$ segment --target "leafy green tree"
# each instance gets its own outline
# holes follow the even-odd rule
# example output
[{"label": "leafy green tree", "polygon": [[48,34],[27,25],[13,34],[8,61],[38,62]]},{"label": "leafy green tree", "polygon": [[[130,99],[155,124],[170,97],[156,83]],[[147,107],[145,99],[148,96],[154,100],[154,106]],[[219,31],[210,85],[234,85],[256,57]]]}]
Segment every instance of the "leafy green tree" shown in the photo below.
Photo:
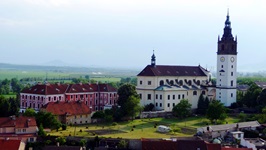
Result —
[{"label": "leafy green tree", "polygon": [[92,118],[95,119],[104,119],[105,115],[106,114],[102,111],[97,111],[93,114]]},{"label": "leafy green tree", "polygon": [[118,102],[117,102],[120,107],[121,105],[119,113],[121,113],[122,117],[133,117],[137,114],[136,113],[140,111],[140,100],[138,94],[137,94],[135,86],[131,84],[123,84],[118,90],[118,96],[119,94]]},{"label": "leafy green tree", "polygon": [[214,100],[210,103],[210,104],[207,110],[207,111],[206,115],[209,120],[213,123],[217,123],[218,118],[219,120],[223,120],[226,119],[227,115],[226,114],[226,110],[224,106],[220,101]]},{"label": "leafy green tree", "polygon": [[38,134],[40,136],[46,136],[46,132],[45,132],[42,124],[40,124]]},{"label": "leafy green tree", "polygon": [[36,121],[38,126],[40,126],[40,124],[42,124],[44,128],[59,129],[61,127],[61,123],[57,120],[56,115],[55,117],[52,113],[43,111],[39,111],[36,115]]},{"label": "leafy green tree", "polygon": [[10,111],[10,106],[11,108],[9,101],[4,97],[0,95],[0,116],[3,117],[7,117],[11,115],[13,115],[15,114],[11,114]]},{"label": "leafy green tree", "polygon": [[81,147],[82,145],[82,147],[86,146],[87,140],[85,139],[81,139],[79,143]]},{"label": "leafy green tree", "polygon": [[209,100],[207,96],[204,98],[202,94],[201,94],[198,101],[197,113],[200,114],[205,115],[206,113],[206,111],[209,105]]},{"label": "leafy green tree", "polygon": [[125,103],[124,107],[127,111],[127,115],[129,118],[129,115],[132,119],[133,120],[136,115],[140,112],[141,108],[140,103],[140,99],[138,97],[134,96],[131,96],[127,99],[129,100]]},{"label": "leafy green tree", "polygon": [[260,96],[261,91],[262,91],[260,87],[259,87],[254,83],[252,83],[244,96],[241,102],[248,107],[254,107],[258,106],[258,101],[257,101],[259,94]]},{"label": "leafy green tree", "polygon": [[31,108],[27,108],[23,114],[23,116],[34,117],[36,116],[36,114],[35,110]]},{"label": "leafy green tree", "polygon": [[126,140],[122,139],[121,139],[118,144],[118,148],[122,148],[123,149],[127,148],[127,146],[128,142]]},{"label": "leafy green tree", "polygon": [[59,142],[61,146],[62,145],[66,143],[66,138],[61,136],[62,137],[57,137],[56,140],[56,142]]},{"label": "leafy green tree", "polygon": [[154,104],[151,103],[144,106],[144,111],[152,111],[154,108],[155,107]]},{"label": "leafy green tree", "polygon": [[19,113],[20,105],[20,103],[17,95],[17,98],[14,98],[10,97],[8,101],[9,101],[10,105],[10,107],[9,111],[10,115],[16,115],[16,117]]},{"label": "leafy green tree", "polygon": [[174,115],[175,116],[180,117],[178,118],[182,119],[186,117],[190,114],[191,108],[192,105],[187,101],[189,100],[182,99],[178,104],[173,107],[172,111]]}]

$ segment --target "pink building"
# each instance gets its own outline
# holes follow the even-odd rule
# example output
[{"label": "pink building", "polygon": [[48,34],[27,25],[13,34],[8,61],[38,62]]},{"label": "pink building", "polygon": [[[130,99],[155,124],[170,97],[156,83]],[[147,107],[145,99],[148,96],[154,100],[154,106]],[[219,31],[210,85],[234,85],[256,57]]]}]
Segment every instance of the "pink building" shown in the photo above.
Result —
[{"label": "pink building", "polygon": [[105,105],[115,105],[117,101],[118,97],[117,93],[117,89],[107,84],[91,84],[89,83],[85,84],[81,83],[77,84],[58,84],[60,83],[54,84],[47,83],[45,84],[36,84],[36,85],[24,90],[20,94],[20,112],[24,112],[28,108],[32,108],[37,111],[39,111],[41,107],[50,102],[54,102],[61,101],[63,102],[68,101],[79,101],[83,102],[93,110],[91,111],[103,110]]}]

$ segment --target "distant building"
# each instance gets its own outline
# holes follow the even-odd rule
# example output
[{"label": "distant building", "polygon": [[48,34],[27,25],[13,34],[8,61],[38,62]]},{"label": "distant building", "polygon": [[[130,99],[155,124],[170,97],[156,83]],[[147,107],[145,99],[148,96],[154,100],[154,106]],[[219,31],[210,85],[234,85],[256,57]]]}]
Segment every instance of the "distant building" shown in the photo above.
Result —
[{"label": "distant building", "polygon": [[36,141],[38,129],[35,118],[34,117],[30,117],[20,116],[18,117],[12,116],[8,117],[4,117],[0,118],[0,139],[5,139],[7,138],[12,139],[21,140],[24,142],[34,142]]},{"label": "distant building", "polygon": [[42,109],[44,111],[50,112],[55,115],[56,115],[58,119],[61,123],[68,124],[82,124],[91,123],[91,116],[92,112],[90,108],[87,105],[80,101],[68,101],[64,102],[51,102],[46,104]]},{"label": "distant building", "polygon": [[156,110],[172,111],[172,108],[177,104],[183,99],[187,99],[192,104],[192,108],[197,108],[198,99],[201,94],[208,97],[208,91],[206,87],[209,83],[210,79],[210,75],[209,71],[200,66],[180,66],[160,65],[156,65],[155,55],[153,53],[151,60],[151,65],[147,65],[137,76],[137,86],[136,88],[141,100],[141,105],[143,106],[147,105],[151,103],[154,104]]},{"label": "distant building", "polygon": [[32,108],[36,111],[39,111],[41,107],[42,107],[48,103],[60,101],[60,102],[73,101],[80,101],[84,103],[94,111],[103,110],[105,105],[116,105],[118,97],[117,93],[117,89],[107,84],[91,84],[89,83],[85,84],[81,83],[77,84],[49,84],[51,83],[41,84],[39,83],[27,89],[23,90],[20,94],[20,112],[24,112],[28,108]]}]

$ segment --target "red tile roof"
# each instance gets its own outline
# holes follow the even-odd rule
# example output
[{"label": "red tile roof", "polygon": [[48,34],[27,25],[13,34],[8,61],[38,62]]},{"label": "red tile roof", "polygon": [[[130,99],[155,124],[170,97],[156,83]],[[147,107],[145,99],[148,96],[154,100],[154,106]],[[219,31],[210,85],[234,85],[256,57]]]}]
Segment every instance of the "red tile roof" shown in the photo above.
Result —
[{"label": "red tile roof", "polygon": [[206,76],[208,75],[204,72],[209,72],[200,66],[175,66],[161,65],[157,65],[154,67],[150,65],[148,65],[136,76]]},{"label": "red tile roof", "polygon": [[68,114],[73,115],[90,114],[91,114],[91,110],[85,103],[77,101],[72,101],[70,102],[53,102],[47,103],[44,107],[45,110],[54,114],[55,115],[63,115]]},{"label": "red tile roof", "polygon": [[21,93],[38,94],[43,95],[60,94],[64,94],[66,92],[68,85],[69,84],[53,84],[48,83],[44,84],[36,84],[36,85],[29,88],[23,90]]},{"label": "red tile roof", "polygon": [[21,140],[14,140],[8,139],[10,140],[0,140],[0,150],[19,150],[20,144],[21,144]]},{"label": "red tile roof", "polygon": [[236,148],[228,147],[230,148],[224,147],[223,146],[221,150],[252,150],[252,148]]},{"label": "red tile roof", "polygon": [[179,140],[175,141],[169,140],[152,140],[142,139],[142,149],[145,150],[197,150],[197,148],[200,148],[200,150],[207,150],[207,148],[206,143],[202,140]]},{"label": "red tile roof", "polygon": [[9,127],[22,128],[26,128],[32,126],[37,126],[36,121],[34,117],[29,117],[21,116],[17,117],[13,116],[11,117],[4,117],[0,118],[0,128],[3,127]]},{"label": "red tile roof", "polygon": [[21,93],[37,94],[44,95],[60,94],[71,93],[77,93],[94,92],[115,92],[118,90],[113,87],[107,84],[88,84],[90,83],[84,84],[81,83],[77,84],[52,84],[46,83],[48,84],[38,84],[34,86],[27,89],[24,89]]}]

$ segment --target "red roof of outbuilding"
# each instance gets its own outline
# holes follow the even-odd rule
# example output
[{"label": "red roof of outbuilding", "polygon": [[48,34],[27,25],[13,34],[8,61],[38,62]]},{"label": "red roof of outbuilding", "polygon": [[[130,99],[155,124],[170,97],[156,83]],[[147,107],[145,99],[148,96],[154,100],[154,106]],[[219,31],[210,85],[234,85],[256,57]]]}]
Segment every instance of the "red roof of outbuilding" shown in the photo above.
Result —
[{"label": "red roof of outbuilding", "polygon": [[136,76],[206,76],[208,75],[204,72],[209,72],[200,66],[177,66],[159,65],[154,66],[150,65],[148,65]]},{"label": "red roof of outbuilding", "polygon": [[4,117],[0,118],[0,127],[11,127],[22,128],[26,128],[32,126],[37,126],[36,121],[34,117],[30,117],[20,116],[18,117],[13,116],[9,117]]},{"label": "red roof of outbuilding", "polygon": [[0,150],[19,150],[20,144],[21,144],[21,140],[14,140],[8,139],[10,140],[0,140]]},{"label": "red roof of outbuilding", "polygon": [[55,115],[63,115],[68,114],[73,115],[90,114],[91,112],[91,110],[85,103],[77,101],[72,101],[70,102],[53,102],[47,103],[44,107],[44,109],[48,112],[50,112],[54,114]]}]

